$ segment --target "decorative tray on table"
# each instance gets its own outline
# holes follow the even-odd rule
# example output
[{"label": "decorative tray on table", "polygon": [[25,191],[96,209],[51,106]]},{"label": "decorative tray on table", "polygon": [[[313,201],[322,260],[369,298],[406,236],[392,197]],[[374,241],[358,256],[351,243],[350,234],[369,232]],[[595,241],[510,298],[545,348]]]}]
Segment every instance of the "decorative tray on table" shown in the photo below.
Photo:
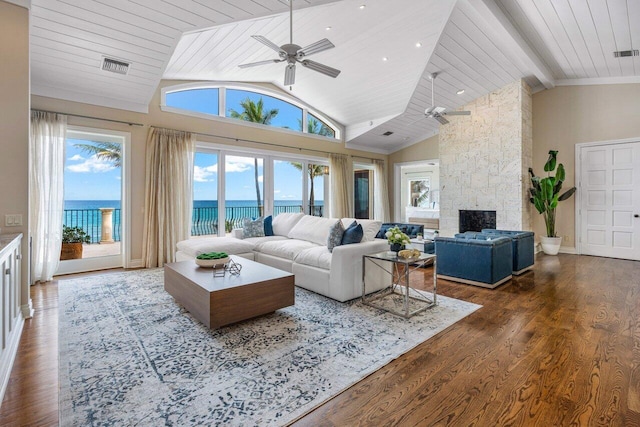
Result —
[{"label": "decorative tray on table", "polygon": [[195,260],[196,264],[201,267],[212,268],[216,268],[221,267],[228,263],[230,259],[227,253],[223,252],[210,252],[198,255]]}]

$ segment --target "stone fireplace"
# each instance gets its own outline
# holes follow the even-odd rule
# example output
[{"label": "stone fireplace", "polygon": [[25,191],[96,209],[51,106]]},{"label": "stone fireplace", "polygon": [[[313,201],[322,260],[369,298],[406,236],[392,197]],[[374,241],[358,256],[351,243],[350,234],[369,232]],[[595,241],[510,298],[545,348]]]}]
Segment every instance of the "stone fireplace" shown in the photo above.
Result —
[{"label": "stone fireplace", "polygon": [[445,236],[451,236],[460,230],[460,211],[495,211],[495,229],[531,230],[530,204],[528,200],[528,190],[529,186],[528,169],[532,164],[532,100],[530,88],[522,79],[464,105],[463,110],[471,110],[471,116],[449,117],[450,123],[440,126],[439,139],[440,179],[440,233]]},{"label": "stone fireplace", "polygon": [[480,231],[485,228],[496,229],[496,210],[459,210],[459,232],[463,233],[467,231]]}]

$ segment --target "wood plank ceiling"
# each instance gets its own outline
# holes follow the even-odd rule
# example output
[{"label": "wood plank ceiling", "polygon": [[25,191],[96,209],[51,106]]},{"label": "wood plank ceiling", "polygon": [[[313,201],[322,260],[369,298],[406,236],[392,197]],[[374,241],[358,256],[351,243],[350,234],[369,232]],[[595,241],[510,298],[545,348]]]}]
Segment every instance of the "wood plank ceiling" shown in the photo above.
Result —
[{"label": "wood plank ceiling", "polygon": [[[570,84],[640,83],[640,57],[614,58],[612,51],[640,48],[640,1],[632,0],[380,0],[294,0],[294,42],[303,46],[327,36],[337,47],[311,58],[343,71],[335,80],[300,67],[291,94],[344,125],[348,147],[389,153],[438,133],[439,123],[423,116],[424,109],[431,105],[431,72],[440,73],[435,83],[435,103],[451,110],[522,77],[535,90]],[[279,45],[289,42],[288,0],[81,0],[33,0],[31,10],[31,74],[33,94],[135,111],[144,112],[162,79],[213,80],[248,82],[268,82],[290,92],[283,86],[284,64],[274,64],[241,70],[236,65],[274,57],[273,52],[249,37],[259,33]],[[100,68],[104,56],[132,63],[128,75],[109,74]],[[460,88],[465,94],[455,95]]]}]

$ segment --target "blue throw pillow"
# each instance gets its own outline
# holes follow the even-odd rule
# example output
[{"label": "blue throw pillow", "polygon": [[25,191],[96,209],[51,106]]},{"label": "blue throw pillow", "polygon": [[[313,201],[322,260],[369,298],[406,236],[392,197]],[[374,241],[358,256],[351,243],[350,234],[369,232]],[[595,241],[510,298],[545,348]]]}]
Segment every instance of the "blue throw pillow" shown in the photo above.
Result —
[{"label": "blue throw pillow", "polygon": [[349,244],[360,243],[364,235],[362,225],[358,224],[354,221],[345,231],[343,235],[341,243],[342,245]]},{"label": "blue throw pillow", "polygon": [[327,247],[330,252],[332,252],[333,248],[342,244],[342,240],[345,230],[341,220],[337,220],[335,224],[331,226],[327,240]]},{"label": "blue throw pillow", "polygon": [[264,235],[267,236],[274,236],[272,224],[273,220],[272,215],[270,215],[265,218],[263,222],[264,226]]}]

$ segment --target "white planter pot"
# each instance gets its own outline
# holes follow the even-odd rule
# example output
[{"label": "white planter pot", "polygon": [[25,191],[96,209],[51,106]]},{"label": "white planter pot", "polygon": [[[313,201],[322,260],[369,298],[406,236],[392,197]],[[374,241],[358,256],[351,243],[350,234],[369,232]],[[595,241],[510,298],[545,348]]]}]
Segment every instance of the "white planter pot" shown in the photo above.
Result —
[{"label": "white planter pot", "polygon": [[561,245],[562,237],[548,237],[544,236],[546,237],[541,237],[541,243],[543,252],[548,255],[557,255],[559,251]]}]

